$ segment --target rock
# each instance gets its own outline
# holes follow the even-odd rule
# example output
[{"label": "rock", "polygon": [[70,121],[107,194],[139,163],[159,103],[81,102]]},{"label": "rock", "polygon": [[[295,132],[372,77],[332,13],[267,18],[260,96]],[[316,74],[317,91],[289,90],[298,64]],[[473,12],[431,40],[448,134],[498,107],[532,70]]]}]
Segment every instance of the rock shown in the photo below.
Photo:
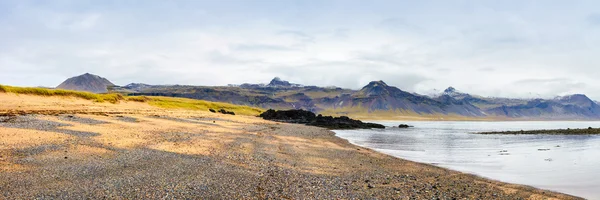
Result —
[{"label": "rock", "polygon": [[[315,114],[309,111],[301,110],[280,110],[276,111],[272,109],[270,109],[259,115],[259,117],[263,118],[263,119],[282,122],[293,123],[307,124],[315,120],[318,117]],[[323,115],[319,115],[320,118]]]},{"label": "rock", "polygon": [[397,127],[402,128],[406,128],[413,127],[406,124],[401,124]]},{"label": "rock", "polygon": [[226,114],[235,115],[235,113],[231,111],[227,111],[223,109],[221,109],[220,108],[219,113]]},{"label": "rock", "polygon": [[212,109],[209,109],[210,112],[215,113],[217,112],[215,110],[211,108]]},{"label": "rock", "polygon": [[355,120],[350,118],[346,116],[334,117],[330,116],[316,115],[310,111],[300,110],[290,110],[276,111],[271,109],[259,115],[263,119],[281,122],[294,123],[304,124],[312,126],[322,127],[332,129],[357,129],[384,128],[386,127],[380,124],[370,123],[366,123],[359,120]]}]

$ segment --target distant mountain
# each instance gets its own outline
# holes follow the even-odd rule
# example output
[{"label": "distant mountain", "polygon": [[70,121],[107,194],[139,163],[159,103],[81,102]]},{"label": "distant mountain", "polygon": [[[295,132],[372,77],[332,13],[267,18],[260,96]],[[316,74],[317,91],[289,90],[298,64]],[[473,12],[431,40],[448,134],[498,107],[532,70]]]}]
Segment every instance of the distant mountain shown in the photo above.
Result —
[{"label": "distant mountain", "polygon": [[85,74],[67,79],[57,87],[59,89],[85,91],[96,93],[104,93],[109,92],[107,88],[115,85],[105,78],[96,75],[85,73]]},{"label": "distant mountain", "polygon": [[600,119],[600,106],[591,100],[589,103],[581,104],[583,102],[570,103],[563,103],[562,100],[553,100],[535,99],[523,104],[508,106],[504,105],[499,107],[489,109],[486,111],[490,114],[510,117],[513,118],[523,118],[546,119],[562,119],[566,120],[581,119]]},{"label": "distant mountain", "polygon": [[457,114],[467,116],[483,116],[483,114],[474,106],[466,102],[454,99],[444,94],[440,99],[432,99],[425,96],[416,95],[388,85],[382,81],[373,81],[351,96],[352,107],[361,106],[371,111],[403,111],[414,112],[418,114]]},{"label": "distant mountain", "polygon": [[562,97],[558,97],[553,99],[520,99],[498,98],[494,98],[475,96],[465,93],[458,92],[455,88],[449,87],[442,95],[452,96],[452,98],[465,101],[477,106],[480,110],[488,116],[497,116],[513,118],[549,119],[600,119],[600,108],[597,103],[590,99],[586,96],[581,94],[570,95]]},{"label": "distant mountain", "polygon": [[152,85],[140,83],[131,83],[127,85],[122,87],[123,88],[137,91],[147,89],[153,87]]},{"label": "distant mountain", "polygon": [[575,95],[571,95],[559,97],[555,98],[554,100],[566,105],[571,105],[583,107],[589,107],[591,108],[595,106],[597,104],[596,103],[585,95],[581,94],[573,94]]},{"label": "distant mountain", "polygon": [[462,100],[462,99],[471,97],[472,96],[466,93],[463,93],[459,91],[453,87],[451,87],[451,86],[446,89],[445,89],[441,95],[446,95],[452,97],[452,98]]},{"label": "distant mountain", "polygon": [[168,96],[190,98],[261,107],[267,109],[303,109],[319,113],[325,113],[339,115],[363,115],[389,113],[393,115],[450,115],[470,117],[489,117],[535,119],[600,119],[600,107],[597,102],[591,100],[584,95],[573,95],[549,99],[528,99],[485,97],[462,92],[453,87],[449,87],[440,94],[428,96],[407,92],[381,81],[372,81],[359,90],[355,90],[332,87],[304,86],[286,81],[279,78],[274,78],[267,84],[254,84],[246,83],[241,85],[217,86],[195,86],[132,84],[119,88],[121,92],[126,92],[135,95]]},{"label": "distant mountain", "polygon": [[293,84],[287,81],[283,80],[278,77],[273,78],[275,79],[270,80],[272,81],[267,85],[265,86],[270,87],[302,87],[302,85],[298,84]]}]

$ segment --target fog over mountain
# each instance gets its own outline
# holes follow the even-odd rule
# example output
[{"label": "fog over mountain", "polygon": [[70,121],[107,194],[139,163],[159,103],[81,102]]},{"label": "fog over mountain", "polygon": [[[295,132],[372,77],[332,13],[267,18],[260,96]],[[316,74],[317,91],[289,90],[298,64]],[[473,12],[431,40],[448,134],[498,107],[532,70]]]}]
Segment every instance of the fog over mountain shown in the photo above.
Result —
[{"label": "fog over mountain", "polygon": [[397,1],[291,1],[141,1],[137,2],[112,0],[106,1],[0,1],[0,79],[3,84],[22,86],[55,86],[72,75],[88,72],[105,76],[118,85],[126,85],[133,81],[154,84],[224,85],[230,84],[257,83],[276,77],[303,85],[336,86],[358,90],[373,80],[383,80],[408,92],[429,93],[434,89],[441,91],[451,85],[467,93],[489,96],[532,98],[548,98],[571,94],[586,94],[593,99],[600,99],[599,58],[600,46],[600,1],[563,2],[557,1]]}]

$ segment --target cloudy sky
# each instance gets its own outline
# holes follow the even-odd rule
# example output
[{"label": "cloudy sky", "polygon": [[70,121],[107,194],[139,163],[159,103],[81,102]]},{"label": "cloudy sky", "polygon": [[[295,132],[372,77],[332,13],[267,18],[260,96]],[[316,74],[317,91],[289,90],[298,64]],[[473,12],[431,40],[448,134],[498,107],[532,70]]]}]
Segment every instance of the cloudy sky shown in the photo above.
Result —
[{"label": "cloudy sky", "polygon": [[381,80],[404,90],[426,94],[452,86],[462,91],[488,96],[533,97],[549,97],[574,93],[583,93],[600,101],[600,1],[458,1],[403,1],[301,0],[297,1],[275,0],[206,1],[198,0],[155,1],[151,0],[96,0],[50,1],[0,0],[0,84],[24,86],[56,86],[66,78],[88,72],[105,77],[116,84],[123,85],[133,82],[156,84],[225,85],[244,83],[264,83],[276,76],[300,84],[326,86],[333,85],[357,89],[373,80]]}]

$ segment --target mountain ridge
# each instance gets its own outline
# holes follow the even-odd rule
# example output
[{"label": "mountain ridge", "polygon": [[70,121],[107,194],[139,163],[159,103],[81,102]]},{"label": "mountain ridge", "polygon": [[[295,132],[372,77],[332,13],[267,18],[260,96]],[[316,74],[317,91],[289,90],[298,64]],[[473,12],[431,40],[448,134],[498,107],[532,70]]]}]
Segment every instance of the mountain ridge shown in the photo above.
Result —
[{"label": "mountain ridge", "polygon": [[303,86],[276,77],[267,84],[253,84],[247,83],[240,85],[218,86],[162,85],[154,85],[139,83],[134,83],[121,87],[114,87],[113,91],[136,95],[181,97],[261,107],[267,109],[303,109],[318,113],[332,113],[336,115],[347,115],[385,113],[401,115],[412,113],[416,115],[450,115],[479,118],[484,117],[493,117],[521,119],[600,119],[600,106],[594,101],[582,94],[576,94],[550,99],[517,99],[493,97],[484,97],[461,92],[453,87],[448,87],[440,95],[430,96],[411,93],[390,85],[381,80],[370,82],[359,90],[346,89],[338,87]]}]

